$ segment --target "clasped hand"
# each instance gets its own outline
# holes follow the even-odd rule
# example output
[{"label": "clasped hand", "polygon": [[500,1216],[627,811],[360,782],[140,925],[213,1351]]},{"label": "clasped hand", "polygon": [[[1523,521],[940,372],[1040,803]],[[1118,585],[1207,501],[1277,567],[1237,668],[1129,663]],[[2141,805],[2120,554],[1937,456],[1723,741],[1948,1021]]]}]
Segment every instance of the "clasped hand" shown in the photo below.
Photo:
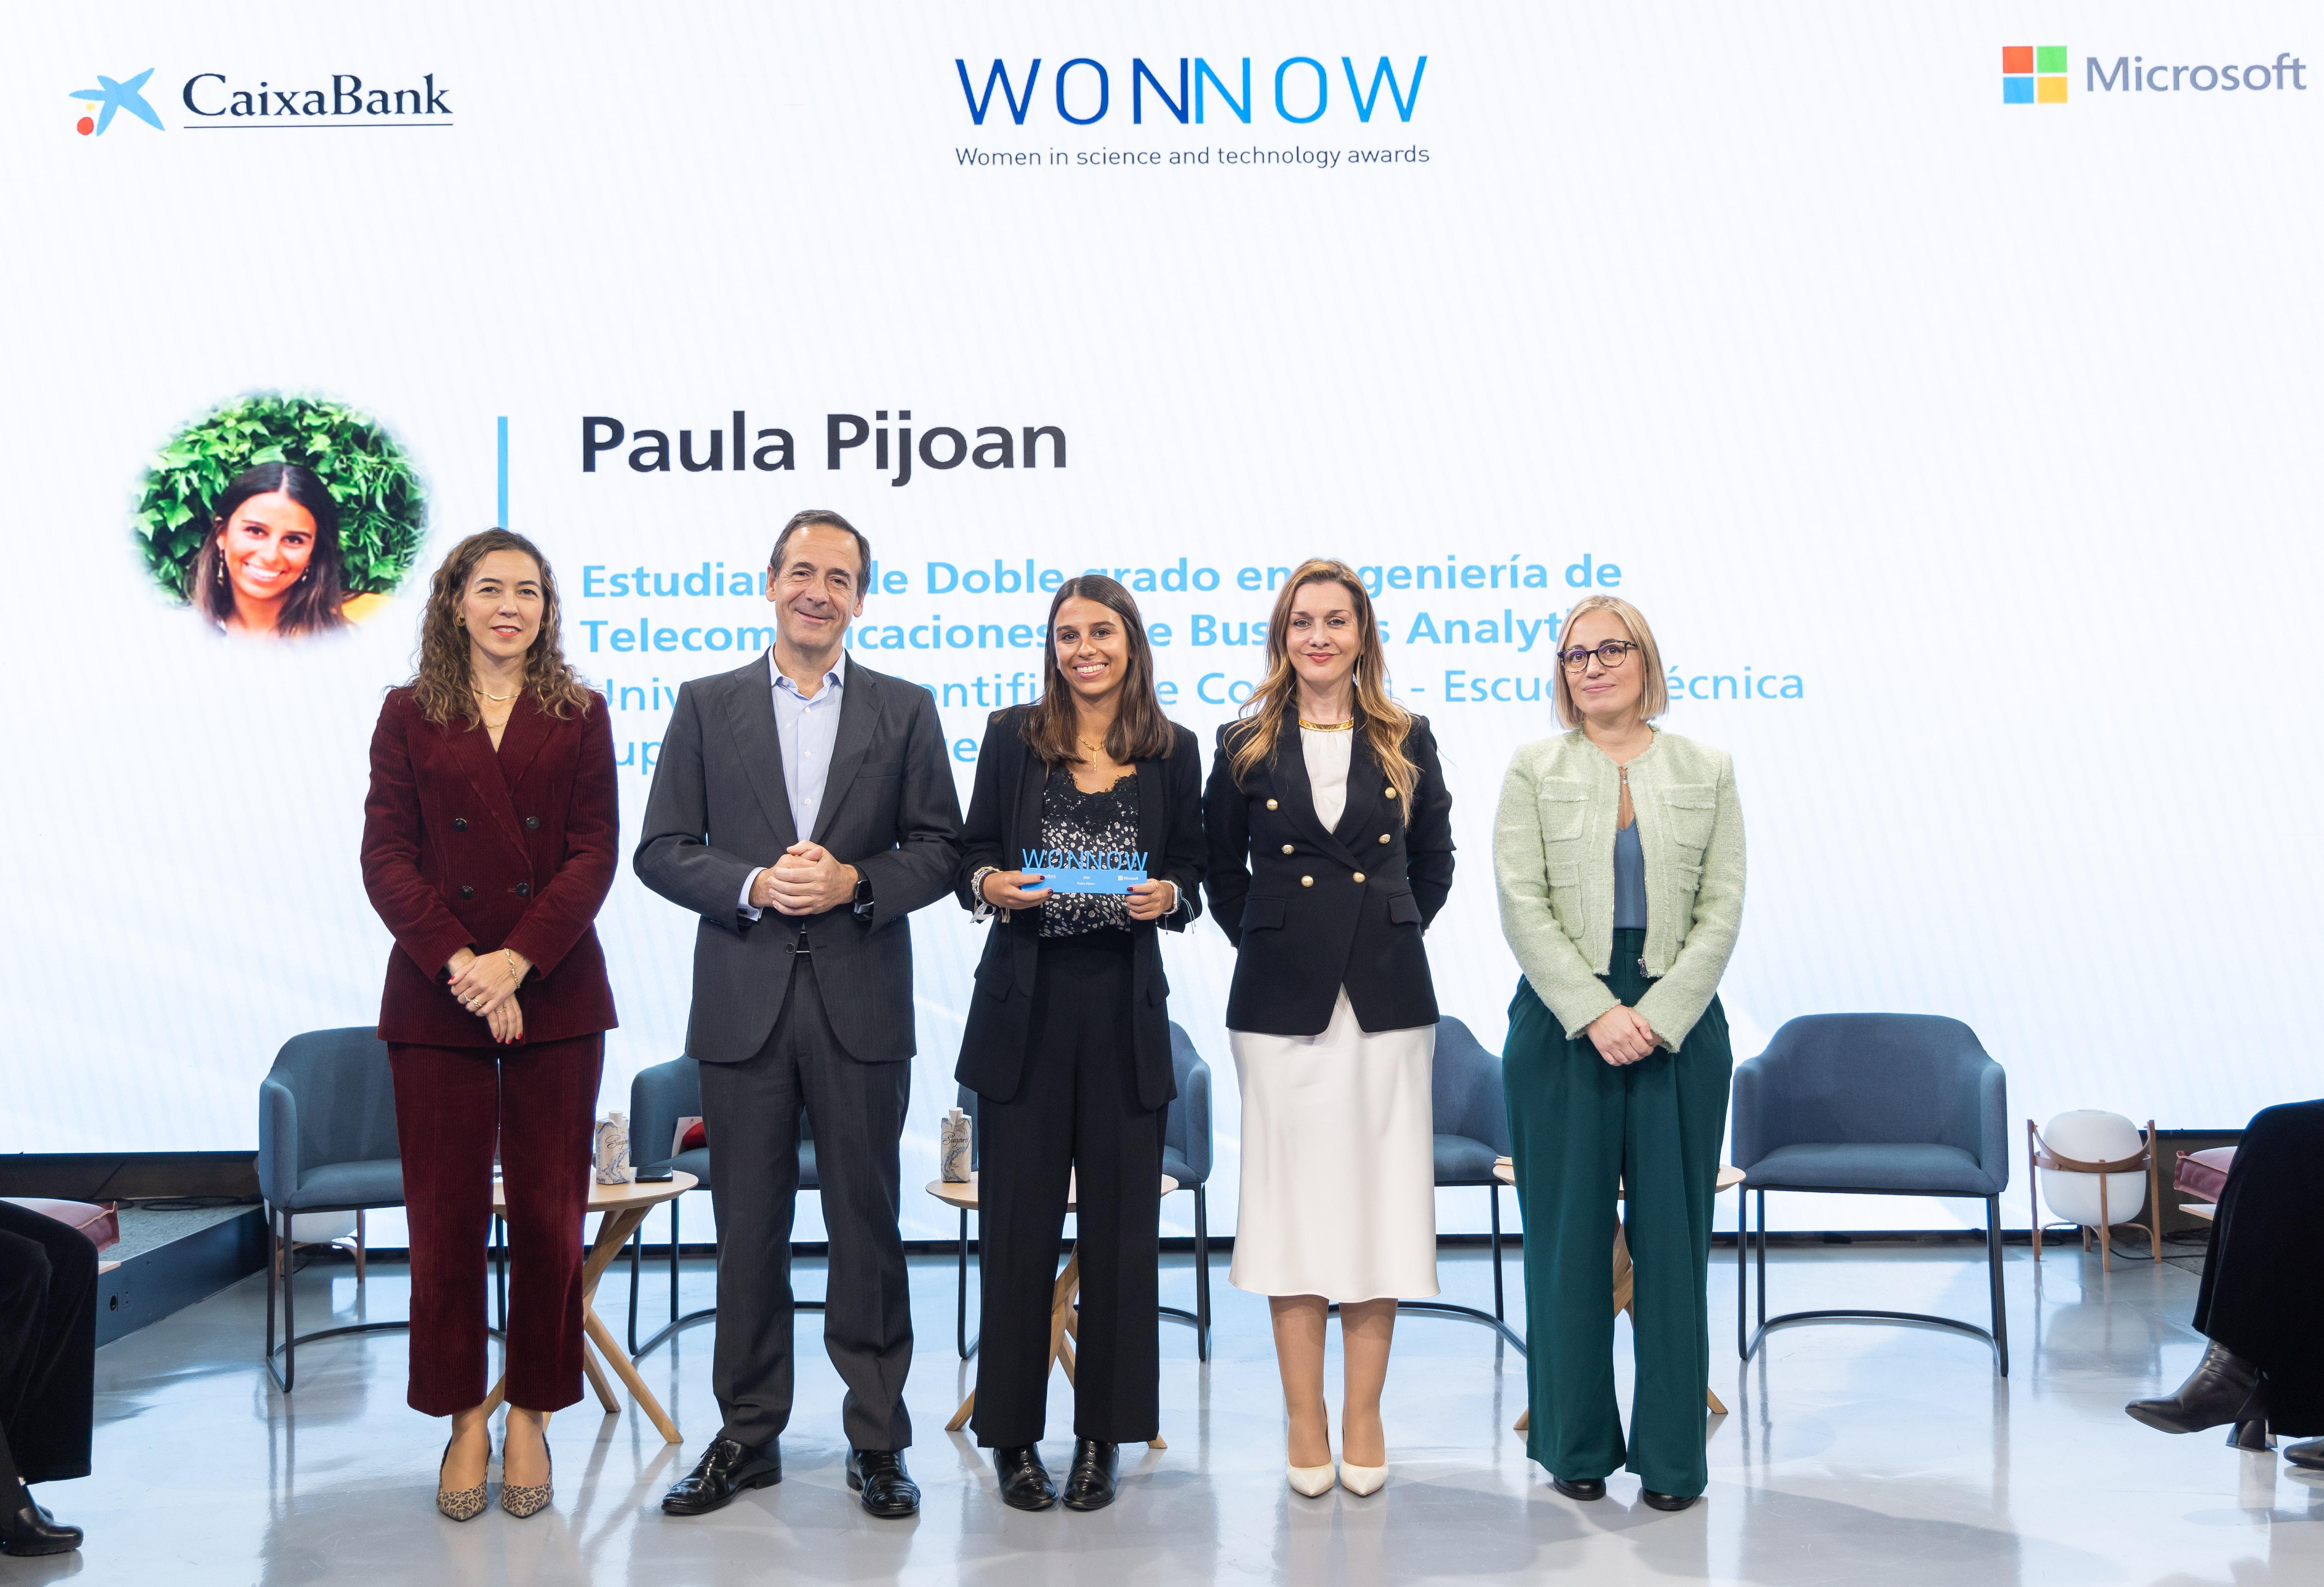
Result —
[{"label": "clasped hand", "polygon": [[1585,1031],[1605,1061],[1616,1066],[1628,1066],[1646,1057],[1655,1049],[1656,1037],[1648,1021],[1633,1008],[1617,1004],[1587,1026]]},{"label": "clasped hand", "polygon": [[771,908],[787,917],[821,914],[853,900],[857,881],[856,869],[837,861],[820,844],[804,842],[793,844],[772,864],[761,870],[753,881],[749,898],[754,909]]},{"label": "clasped hand", "polygon": [[464,946],[447,964],[451,977],[447,990],[466,1011],[484,1019],[494,1041],[505,1044],[522,1038],[522,1015],[515,994],[522,978],[531,966],[522,957],[503,950],[481,955]]},{"label": "clasped hand", "polygon": [[[981,890],[985,902],[996,908],[1010,910],[1032,909],[1047,901],[1053,894],[1043,883],[1042,873],[1019,871],[994,871],[982,877]],[[1150,880],[1130,885],[1127,896],[1127,910],[1133,920],[1147,921],[1158,919],[1176,905],[1176,887],[1167,881]]]}]

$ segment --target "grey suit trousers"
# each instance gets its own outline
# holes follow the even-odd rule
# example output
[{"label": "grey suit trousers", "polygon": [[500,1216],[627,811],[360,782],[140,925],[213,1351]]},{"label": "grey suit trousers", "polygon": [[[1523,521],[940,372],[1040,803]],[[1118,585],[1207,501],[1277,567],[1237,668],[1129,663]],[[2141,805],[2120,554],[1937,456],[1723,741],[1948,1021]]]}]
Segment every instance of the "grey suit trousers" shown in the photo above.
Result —
[{"label": "grey suit trousers", "polygon": [[851,1447],[876,1450],[904,1449],[913,1442],[903,1395],[913,1344],[906,1264],[899,1232],[899,1139],[909,1095],[909,1062],[861,1062],[848,1056],[830,1029],[810,954],[795,958],[786,1003],[766,1043],[748,1059],[700,1065],[706,1130],[711,1145],[710,1183],[719,1227],[717,1319],[712,1383],[724,1416],[723,1435],[754,1448],[770,1443],[787,1426],[793,1397],[793,1299],[789,1252],[799,1175],[798,1143],[802,1106],[812,1121],[818,1180],[830,1250],[825,1333],[827,1353],[846,1387],[842,1420]]}]

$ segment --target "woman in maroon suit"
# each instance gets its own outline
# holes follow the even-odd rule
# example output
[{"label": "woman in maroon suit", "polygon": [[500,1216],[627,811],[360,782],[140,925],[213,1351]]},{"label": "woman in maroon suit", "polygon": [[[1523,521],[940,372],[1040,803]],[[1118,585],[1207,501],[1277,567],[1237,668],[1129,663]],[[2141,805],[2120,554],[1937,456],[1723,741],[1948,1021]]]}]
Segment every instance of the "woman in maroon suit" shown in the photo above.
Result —
[{"label": "woman in maroon suit", "polygon": [[617,867],[616,783],[607,707],[562,658],[557,592],[549,567],[528,540],[497,528],[465,539],[437,570],[425,613],[416,677],[387,696],[373,740],[362,865],[370,899],[393,936],[378,1030],[392,1060],[410,1232],[412,1281],[410,1405],[454,1422],[439,1474],[438,1509],[463,1521],[482,1511],[492,1444],[486,1408],[485,1256],[495,1142],[503,1166],[513,1273],[507,1328],[507,1417],[501,1503],[512,1515],[531,1515],[549,1502],[547,1415],[580,1398],[583,1375],[581,1237],[604,1032],[617,1022],[594,920]]}]

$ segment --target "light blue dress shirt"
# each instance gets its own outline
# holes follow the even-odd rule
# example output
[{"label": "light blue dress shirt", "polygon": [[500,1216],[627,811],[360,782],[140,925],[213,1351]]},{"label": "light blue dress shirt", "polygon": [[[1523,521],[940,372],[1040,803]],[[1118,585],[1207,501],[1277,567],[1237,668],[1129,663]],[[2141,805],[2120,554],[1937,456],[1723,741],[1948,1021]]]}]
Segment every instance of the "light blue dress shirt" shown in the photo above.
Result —
[{"label": "light blue dress shirt", "polygon": [[[818,819],[841,717],[846,657],[844,650],[812,698],[802,695],[795,682],[778,669],[770,650],[767,660],[770,679],[771,704],[777,727],[785,782],[798,840],[810,842]],[[737,908],[747,918],[757,920],[762,912],[748,901],[760,871],[754,870],[743,883]]]}]

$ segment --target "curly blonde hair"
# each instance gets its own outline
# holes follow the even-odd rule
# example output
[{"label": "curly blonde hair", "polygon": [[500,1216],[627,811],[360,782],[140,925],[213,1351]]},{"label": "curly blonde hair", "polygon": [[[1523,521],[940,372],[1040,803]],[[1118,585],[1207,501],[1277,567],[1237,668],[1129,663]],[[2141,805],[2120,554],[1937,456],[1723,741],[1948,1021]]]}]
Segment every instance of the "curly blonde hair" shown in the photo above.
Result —
[{"label": "curly blonde hair", "polygon": [[481,721],[470,665],[470,641],[460,614],[463,599],[478,563],[493,551],[512,551],[530,558],[539,569],[543,596],[540,627],[526,655],[525,688],[549,715],[562,719],[588,709],[592,691],[562,655],[560,605],[552,570],[535,545],[523,536],[496,527],[468,536],[455,546],[435,572],[423,615],[416,671],[408,683],[424,716],[438,725]]}]

